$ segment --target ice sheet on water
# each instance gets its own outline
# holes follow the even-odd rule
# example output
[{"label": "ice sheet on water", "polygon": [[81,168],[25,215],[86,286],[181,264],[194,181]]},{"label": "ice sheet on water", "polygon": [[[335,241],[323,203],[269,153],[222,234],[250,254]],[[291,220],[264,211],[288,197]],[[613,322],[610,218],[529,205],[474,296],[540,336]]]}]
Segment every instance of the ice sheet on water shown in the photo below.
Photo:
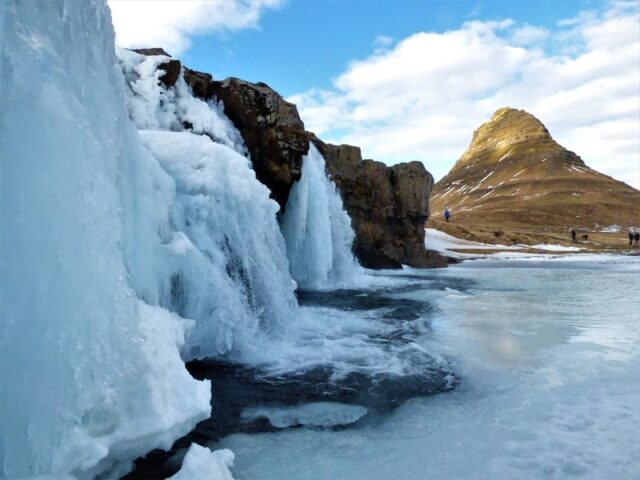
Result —
[{"label": "ice sheet on water", "polygon": [[434,273],[454,282],[460,277],[473,281],[472,294],[462,302],[454,302],[425,288],[424,294],[437,301],[439,313],[435,327],[435,338],[426,339],[454,358],[464,380],[460,389],[446,395],[409,401],[390,416],[355,429],[340,431],[299,429],[253,435],[233,435],[221,443],[236,452],[236,475],[250,480],[290,478],[316,480],[339,478],[396,479],[476,479],[480,480],[602,478],[635,480],[640,467],[640,384],[634,379],[640,366],[640,325],[635,314],[640,307],[640,277],[628,270],[629,257],[622,262],[601,268],[559,271],[552,266],[531,268],[521,264],[517,270],[495,271],[492,265],[470,269],[456,267]]}]

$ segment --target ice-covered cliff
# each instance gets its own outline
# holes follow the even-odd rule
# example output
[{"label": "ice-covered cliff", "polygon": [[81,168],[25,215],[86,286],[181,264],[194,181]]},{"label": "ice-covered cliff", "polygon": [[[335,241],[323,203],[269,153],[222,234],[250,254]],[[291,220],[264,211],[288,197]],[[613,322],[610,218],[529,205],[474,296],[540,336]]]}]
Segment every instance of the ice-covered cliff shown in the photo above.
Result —
[{"label": "ice-covered cliff", "polygon": [[156,266],[166,258],[163,245],[171,238],[168,211],[172,200],[173,182],[139,141],[124,105],[122,76],[116,64],[110,15],[103,1],[20,2],[11,0],[0,3],[1,44],[0,101],[0,303],[2,310],[0,345],[2,385],[0,399],[0,471],[9,478],[33,475],[70,473],[82,478],[113,467],[152,448],[170,446],[172,440],[209,415],[210,385],[190,378],[178,353],[191,323],[159,307],[141,291],[152,292],[156,287]]},{"label": "ice-covered cliff", "polygon": [[[216,103],[195,98],[180,73],[171,88],[161,85],[159,65],[167,58],[115,49],[109,12],[103,0],[53,0],[42,3],[9,0],[0,4],[0,129],[0,306],[0,365],[2,384],[0,399],[0,473],[10,478],[49,474],[89,479],[101,474],[113,479],[127,470],[133,459],[154,448],[166,448],[210,414],[210,382],[193,380],[184,367],[184,360],[212,356],[255,365],[281,358],[277,345],[293,344],[284,336],[299,313],[284,240],[275,216],[279,208],[266,187],[257,180],[241,136]],[[186,472],[200,462],[229,475],[230,456],[195,449]],[[332,225],[336,202],[316,210],[314,220]],[[329,182],[323,172],[319,182]]]}]

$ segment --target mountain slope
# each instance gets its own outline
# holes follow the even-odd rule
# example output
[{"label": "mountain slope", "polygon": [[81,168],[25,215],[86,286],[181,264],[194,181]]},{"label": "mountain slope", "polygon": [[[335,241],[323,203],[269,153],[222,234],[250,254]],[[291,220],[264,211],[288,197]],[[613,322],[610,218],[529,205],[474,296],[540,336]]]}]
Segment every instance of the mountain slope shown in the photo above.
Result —
[{"label": "mountain slope", "polygon": [[559,145],[539,120],[525,111],[502,107],[492,117],[475,131],[470,145],[448,174],[435,185],[431,199],[431,206],[434,217],[441,216],[445,208],[450,208],[454,224],[470,227],[483,227],[501,230],[508,229],[532,229],[538,231],[549,231],[575,227],[583,229],[592,229],[601,226],[619,225],[623,228],[640,224],[640,191],[589,168],[579,156]]}]

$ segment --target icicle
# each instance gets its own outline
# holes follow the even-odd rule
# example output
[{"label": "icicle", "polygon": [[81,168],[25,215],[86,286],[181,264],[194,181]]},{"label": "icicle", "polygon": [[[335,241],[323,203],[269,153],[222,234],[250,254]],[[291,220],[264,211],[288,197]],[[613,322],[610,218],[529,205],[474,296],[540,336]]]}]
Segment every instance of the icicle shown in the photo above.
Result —
[{"label": "icicle", "polygon": [[327,176],[325,170],[325,160],[315,146],[311,145],[303,164],[301,179],[292,188],[282,222],[282,230],[286,242],[291,274],[301,288],[321,289],[339,286],[352,277],[358,267],[351,250],[354,234],[349,216],[343,208],[343,204],[334,184]]}]

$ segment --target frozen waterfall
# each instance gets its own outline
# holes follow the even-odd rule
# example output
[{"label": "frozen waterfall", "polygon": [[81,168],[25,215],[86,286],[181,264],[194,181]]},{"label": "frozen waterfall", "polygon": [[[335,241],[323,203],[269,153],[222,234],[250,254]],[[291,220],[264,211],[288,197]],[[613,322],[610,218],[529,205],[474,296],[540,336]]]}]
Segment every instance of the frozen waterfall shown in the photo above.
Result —
[{"label": "frozen waterfall", "polygon": [[130,115],[139,130],[140,138],[175,185],[168,216],[172,231],[163,247],[171,260],[158,266],[153,292],[143,288],[139,292],[154,302],[183,317],[195,320],[195,326],[188,334],[183,355],[186,359],[219,356],[242,362],[261,362],[265,347],[272,339],[281,337],[296,312],[295,285],[289,273],[285,244],[276,219],[278,204],[269,198],[269,190],[257,180],[239,133],[216,102],[206,102],[193,96],[181,74],[172,88],[165,88],[157,78],[164,72],[158,66],[168,60],[166,56],[146,56],[119,48],[117,56],[126,80],[127,103]]},{"label": "frozen waterfall", "polygon": [[173,253],[173,261],[164,277],[160,304],[184,317],[196,320],[195,328],[188,333],[186,358],[227,355],[238,361],[261,361],[260,354],[273,335],[284,334],[285,325],[292,319],[297,306],[293,292],[296,286],[289,275],[283,240],[276,221],[277,204],[269,198],[269,190],[258,182],[247,158],[226,146],[212,142],[208,137],[184,132],[140,131],[141,139],[176,182],[176,197],[171,213],[172,224],[177,231],[165,247]]},{"label": "frozen waterfall", "polygon": [[146,57],[120,49],[114,56],[114,37],[107,6],[100,0],[81,2],[58,0],[40,3],[11,0],[0,3],[0,43],[3,61],[0,68],[1,161],[0,166],[0,303],[3,307],[0,328],[0,418],[0,476],[12,478],[51,474],[90,478],[102,473],[114,478],[127,471],[133,459],[155,448],[166,448],[210,414],[210,382],[193,380],[184,367],[184,359],[220,355],[235,361],[260,362],[264,345],[281,338],[297,307],[283,238],[275,217],[278,207],[255,177],[238,132],[216,104],[195,99],[182,79],[170,90],[158,85],[158,67],[165,57]]},{"label": "frozen waterfall", "polygon": [[[166,448],[210,414],[210,382],[194,380],[185,369],[184,360],[211,356],[258,365],[283,359],[297,369],[301,346],[294,342],[316,323],[312,315],[297,306],[293,276],[304,288],[323,288],[344,282],[357,267],[350,250],[354,235],[338,194],[324,172],[324,159],[312,145],[304,167],[302,180],[294,187],[282,231],[276,220],[277,204],[269,198],[269,190],[256,179],[240,135],[217,103],[195,98],[181,76],[169,90],[158,82],[163,56],[147,57],[120,48],[114,56],[114,36],[108,9],[102,0],[30,2],[0,1],[0,131],[0,303],[3,312],[0,327],[0,476],[68,475],[83,479],[101,474],[114,479],[128,470],[133,459],[155,448]],[[195,448],[194,458],[209,456]],[[294,327],[303,316],[306,326]]]},{"label": "frozen waterfall", "polygon": [[308,155],[304,159],[301,178],[291,190],[282,221],[282,230],[286,242],[291,274],[300,287],[307,289],[321,289],[339,286],[353,279],[359,267],[353,255],[351,248],[355,237],[349,216],[344,209],[342,201],[334,183],[329,179],[325,171],[325,160],[316,147],[311,143]]},{"label": "frozen waterfall", "polygon": [[166,448],[210,413],[210,384],[192,379],[178,353],[193,322],[177,317],[136,292],[154,290],[156,268],[167,260],[163,247],[170,230],[168,215],[174,183],[142,145],[126,111],[121,78],[114,53],[114,37],[109,12],[103,0],[28,2],[7,0],[0,2],[0,126],[0,304],[3,310],[0,325],[0,476],[12,478],[49,474],[91,478],[101,471],[122,472],[130,460],[154,448]]}]

